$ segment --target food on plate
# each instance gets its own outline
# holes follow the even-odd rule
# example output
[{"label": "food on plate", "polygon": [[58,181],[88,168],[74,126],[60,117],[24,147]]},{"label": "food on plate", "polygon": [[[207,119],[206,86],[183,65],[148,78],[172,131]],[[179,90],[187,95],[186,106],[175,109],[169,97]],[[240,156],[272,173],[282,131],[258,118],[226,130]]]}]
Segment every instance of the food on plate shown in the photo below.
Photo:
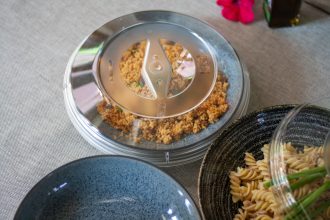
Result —
[{"label": "food on plate", "polygon": [[[124,134],[131,135],[134,141],[139,142],[143,140],[154,141],[158,143],[169,144],[182,138],[186,135],[197,133],[219,120],[220,117],[225,114],[229,107],[227,100],[227,92],[229,85],[228,81],[222,73],[219,73],[216,80],[215,85],[211,93],[204,102],[194,109],[187,113],[174,117],[162,119],[153,119],[140,117],[124,110],[115,105],[112,101],[105,98],[98,105],[97,110],[104,121],[113,127],[122,131]],[[201,54],[194,61],[190,53],[182,45],[170,41],[162,40],[161,44],[168,59],[172,67],[172,76],[169,84],[168,97],[174,96],[185,90],[189,85],[193,79],[192,72],[195,73],[195,62],[202,64],[205,63],[205,56]],[[148,98],[152,98],[152,94],[141,76],[141,70],[146,46],[146,42],[142,41],[133,45],[123,55],[119,65],[122,81],[131,89],[140,95]],[[211,71],[208,66],[199,69],[204,74]]]},{"label": "food on plate", "polygon": [[271,174],[269,172],[269,145],[267,144],[261,148],[264,158],[261,160],[256,160],[252,154],[247,152],[245,154],[245,167],[238,167],[236,171],[231,171],[229,175],[232,200],[234,203],[241,202],[242,204],[234,218],[235,220],[244,219],[292,219],[303,215],[303,211],[301,207],[307,208],[314,207],[314,212],[310,213],[313,218],[324,219],[330,219],[330,203],[328,198],[326,202],[323,200],[330,197],[327,192],[330,188],[330,183],[326,176],[326,171],[324,167],[323,152],[323,147],[317,147],[305,146],[301,149],[294,147],[290,142],[284,145],[284,158],[286,162],[286,172],[294,198],[299,202],[301,206],[288,207],[284,207],[279,204],[275,198],[273,190]]}]

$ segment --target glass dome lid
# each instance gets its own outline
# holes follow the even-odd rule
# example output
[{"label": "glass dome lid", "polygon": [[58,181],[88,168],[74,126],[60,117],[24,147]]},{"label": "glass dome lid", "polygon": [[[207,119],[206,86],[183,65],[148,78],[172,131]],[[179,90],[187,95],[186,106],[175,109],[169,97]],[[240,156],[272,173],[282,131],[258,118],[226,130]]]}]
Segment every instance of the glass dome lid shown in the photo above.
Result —
[{"label": "glass dome lid", "polygon": [[76,128],[89,143],[106,153],[126,155],[150,161],[159,165],[170,165],[190,162],[201,158],[219,130],[233,120],[245,113],[249,96],[249,78],[234,50],[221,35],[205,23],[189,16],[167,11],[144,11],[123,16],[109,22],[99,28],[86,38],[72,55],[67,67],[64,79],[64,94],[66,107],[70,118]]}]

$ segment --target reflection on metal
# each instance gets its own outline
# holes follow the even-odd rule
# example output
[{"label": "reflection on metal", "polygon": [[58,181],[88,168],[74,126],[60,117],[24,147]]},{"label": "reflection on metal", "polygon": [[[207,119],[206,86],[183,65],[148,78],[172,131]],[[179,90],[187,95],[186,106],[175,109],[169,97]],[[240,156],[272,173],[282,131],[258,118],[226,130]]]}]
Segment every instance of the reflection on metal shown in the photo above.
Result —
[{"label": "reflection on metal", "polygon": [[95,56],[99,51],[102,48],[103,44],[101,44],[95,47],[89,48],[80,48],[78,52],[78,54],[82,55],[85,54],[90,54]]},{"label": "reflection on metal", "polygon": [[145,82],[155,98],[158,99],[163,99],[167,98],[168,90],[172,72],[172,68],[166,56],[160,43],[158,38],[156,38],[151,34],[147,39],[145,55],[142,67],[142,76]]},{"label": "reflection on metal", "polygon": [[[94,70],[97,72],[99,86],[103,94],[122,108],[136,115],[149,118],[166,118],[180,115],[192,110],[202,103],[206,99],[213,89],[218,72],[217,61],[215,55],[206,41],[190,30],[178,25],[165,22],[149,22],[142,24],[138,24],[122,32],[109,40],[105,45],[98,59],[99,66]],[[193,73],[186,73],[193,78],[189,86],[179,93],[173,96],[168,97],[169,84],[173,70],[159,41],[165,39],[178,43],[188,50],[195,62],[191,64]],[[127,49],[138,42],[147,41],[144,60],[142,67],[142,78],[150,90],[154,98],[147,98],[138,94],[126,86],[122,81],[119,66],[122,56]],[[201,54],[204,58],[204,63],[199,64],[196,60]],[[203,71],[205,63],[207,63],[207,71]]]},{"label": "reflection on metal", "polygon": [[165,161],[168,163],[170,160],[170,153],[169,152],[165,152]]}]

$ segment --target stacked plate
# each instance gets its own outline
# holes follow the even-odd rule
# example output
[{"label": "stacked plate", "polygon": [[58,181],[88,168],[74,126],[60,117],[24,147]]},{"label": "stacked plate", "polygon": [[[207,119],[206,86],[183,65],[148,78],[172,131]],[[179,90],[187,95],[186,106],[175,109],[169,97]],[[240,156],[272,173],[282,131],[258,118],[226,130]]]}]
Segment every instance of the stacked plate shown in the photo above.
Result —
[{"label": "stacked plate", "polygon": [[250,87],[248,74],[230,44],[216,31],[204,22],[188,16],[168,11],[146,11],[131,14],[112,20],[96,30],[83,41],[73,54],[67,66],[64,79],[64,94],[67,111],[72,122],[81,135],[92,145],[105,153],[130,156],[151,162],[161,166],[169,166],[182,164],[194,161],[202,158],[208,147],[214,140],[218,132],[246,112],[249,96]]}]

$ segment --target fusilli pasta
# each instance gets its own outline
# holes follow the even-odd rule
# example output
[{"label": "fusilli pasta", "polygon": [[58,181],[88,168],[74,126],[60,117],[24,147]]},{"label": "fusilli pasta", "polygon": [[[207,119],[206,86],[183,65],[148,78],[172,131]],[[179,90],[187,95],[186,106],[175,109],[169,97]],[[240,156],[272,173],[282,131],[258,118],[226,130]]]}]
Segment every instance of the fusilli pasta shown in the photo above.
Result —
[{"label": "fusilli pasta", "polygon": [[[230,172],[230,185],[232,200],[235,203],[242,200],[243,206],[238,211],[233,220],[253,219],[256,220],[267,220],[274,219],[279,220],[284,218],[284,207],[277,203],[271,188],[266,189],[263,183],[271,179],[271,175],[269,169],[269,156],[270,148],[268,144],[266,144],[261,148],[264,158],[261,160],[256,160],[254,156],[250,153],[246,151],[244,159],[246,166],[244,167],[238,167],[236,171]],[[305,146],[298,150],[290,143],[286,143],[284,146],[284,157],[286,160],[286,172],[289,174],[298,172],[302,170],[324,165],[323,154],[323,147],[311,147]],[[317,183],[302,186],[292,192],[293,196],[297,199],[303,198],[317,188]],[[330,219],[330,207],[317,217],[317,219]],[[290,180],[291,184],[298,180]]]}]

